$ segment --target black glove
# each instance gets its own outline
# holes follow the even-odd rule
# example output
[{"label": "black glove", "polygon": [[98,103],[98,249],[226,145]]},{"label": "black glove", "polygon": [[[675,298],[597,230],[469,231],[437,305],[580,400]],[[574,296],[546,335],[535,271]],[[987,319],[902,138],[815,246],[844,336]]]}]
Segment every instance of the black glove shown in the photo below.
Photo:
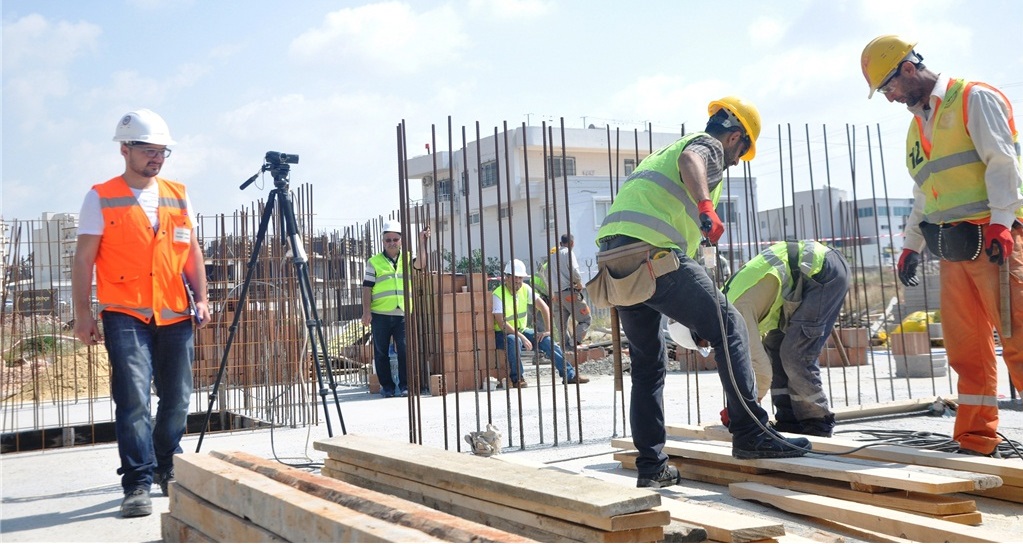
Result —
[{"label": "black glove", "polygon": [[919,285],[919,279],[916,273],[919,264],[921,260],[919,253],[909,249],[904,249],[900,257],[897,268],[899,280],[906,286],[914,286]]}]

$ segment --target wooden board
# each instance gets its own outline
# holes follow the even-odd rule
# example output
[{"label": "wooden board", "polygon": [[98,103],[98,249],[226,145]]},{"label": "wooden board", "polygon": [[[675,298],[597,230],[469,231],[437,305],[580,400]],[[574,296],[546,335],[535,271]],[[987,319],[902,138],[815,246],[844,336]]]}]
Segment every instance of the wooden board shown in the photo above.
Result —
[{"label": "wooden board", "polygon": [[211,456],[260,474],[310,494],[382,520],[412,528],[442,539],[457,542],[528,542],[526,538],[425,507],[419,504],[319,475],[313,474],[242,452],[226,452],[212,451]]},{"label": "wooden board", "polygon": [[[747,514],[737,513],[725,509],[706,506],[687,501],[673,499],[666,496],[662,498],[662,507],[669,511],[672,519],[688,524],[704,528],[709,539],[721,542],[752,542],[785,535],[784,525],[776,521],[763,520]],[[635,477],[599,471],[594,471],[586,474],[623,486],[635,485]],[[662,492],[671,492],[671,488],[659,490]]]},{"label": "wooden board", "polygon": [[553,507],[578,514],[580,519],[604,518],[646,510],[660,505],[660,495],[645,489],[624,489],[578,475],[536,470],[483,457],[383,439],[349,434],[314,442],[314,448],[344,462],[383,472],[411,480],[522,509]]},{"label": "wooden board", "polygon": [[238,516],[203,499],[190,491],[177,482],[172,482],[169,510],[177,520],[199,530],[215,542],[269,542],[273,543],[288,542],[284,538],[259,526],[251,521]]},{"label": "wooden board", "polygon": [[[935,494],[971,491],[975,488],[975,481],[891,468],[855,465],[811,456],[783,459],[739,460],[732,457],[730,444],[714,443],[708,441],[692,442],[669,440],[661,451],[667,454],[680,457],[699,459],[738,466],[742,465],[816,477],[903,490]],[[623,447],[631,442],[620,439],[612,440],[612,446]]]},{"label": "wooden board", "polygon": [[1011,540],[1011,535],[1000,534],[959,524],[884,508],[777,488],[757,483],[737,483],[729,485],[729,490],[733,497],[760,502],[790,512],[832,520],[888,534],[922,542],[1001,542]]},{"label": "wooden board", "polygon": [[1004,486],[993,489],[973,491],[968,493],[973,495],[1002,500],[1017,503],[1023,503],[1023,487],[1015,486]]},{"label": "wooden board", "polygon": [[365,541],[400,542],[420,542],[439,541],[423,532],[389,523],[302,492],[266,477],[203,454],[180,454],[175,457],[175,471],[178,484],[210,502],[240,517],[255,521],[262,527],[290,541],[321,541],[342,542]]},{"label": "wooden board", "polygon": [[461,517],[541,541],[627,542],[632,541],[655,541],[663,538],[663,530],[661,526],[620,531],[605,531],[538,513],[519,509],[442,489],[426,485],[420,482],[405,480],[399,477],[344,463],[328,458],[321,472],[326,476],[336,478],[360,486],[395,495]]},{"label": "wooden board", "polygon": [[210,543],[217,542],[197,529],[172,516],[169,512],[161,513],[161,536],[163,542],[190,543]]},{"label": "wooden board", "polygon": [[[810,493],[863,503],[933,516],[944,516],[976,512],[976,501],[949,496],[925,494],[914,492],[893,491],[882,493],[867,493],[853,490],[843,483],[829,480],[820,480],[804,476],[778,473],[753,475],[737,471],[731,466],[699,460],[681,460],[673,458],[668,461],[678,468],[682,476],[689,479],[724,485],[731,483],[752,481],[782,488]],[[614,454],[614,459],[622,462],[623,467],[634,469],[636,453],[632,452]]]},{"label": "wooden board", "polygon": [[[895,445],[877,445],[847,454],[851,457],[957,470],[976,473],[994,475],[1000,477],[1003,485],[1023,487],[1023,459],[996,459],[919,449]],[[718,425],[703,427],[687,425],[666,425],[668,435],[678,437],[727,441],[731,440],[731,435],[725,427]],[[830,453],[843,452],[862,447],[866,442],[834,437],[830,438],[807,436],[815,450]]]}]

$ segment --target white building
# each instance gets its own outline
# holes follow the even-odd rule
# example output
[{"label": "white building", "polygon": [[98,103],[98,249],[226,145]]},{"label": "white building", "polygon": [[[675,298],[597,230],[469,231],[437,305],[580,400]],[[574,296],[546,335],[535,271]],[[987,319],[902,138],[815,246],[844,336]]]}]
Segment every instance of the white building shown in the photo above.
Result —
[{"label": "white building", "polygon": [[[537,264],[558,241],[562,234],[571,233],[575,239],[575,252],[584,281],[596,273],[596,234],[619,188],[638,163],[650,152],[678,140],[679,134],[639,132],[625,136],[609,135],[606,129],[565,129],[563,143],[560,128],[554,131],[554,144],[545,141],[542,127],[521,127],[471,142],[464,149],[415,157],[407,161],[408,178],[422,180],[423,201],[431,218],[437,217],[435,237],[459,259],[482,247],[487,258],[496,258],[504,262],[513,257]],[[746,189],[742,179],[732,177],[722,193],[719,212],[730,234],[750,231],[746,224],[747,194],[755,195],[755,179],[751,180],[752,193]],[[718,243],[726,252],[730,243],[727,235]],[[618,149],[608,142],[628,142]]]}]

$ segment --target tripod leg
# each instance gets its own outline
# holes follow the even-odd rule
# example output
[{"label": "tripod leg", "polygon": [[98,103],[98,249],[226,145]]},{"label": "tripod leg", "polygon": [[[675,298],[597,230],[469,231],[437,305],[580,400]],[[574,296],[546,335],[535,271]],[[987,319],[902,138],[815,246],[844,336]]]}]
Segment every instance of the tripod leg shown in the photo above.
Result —
[{"label": "tripod leg", "polygon": [[200,451],[205,433],[210,421],[213,407],[217,399],[217,393],[225,372],[229,354],[231,349],[240,319],[244,310],[249,287],[261,247],[265,240],[266,232],[273,212],[278,189],[270,192],[258,227],[256,237],[247,267],[246,273],[239,296],[238,304],[236,308],[232,322],[229,328],[229,333],[219,367],[218,373],[212,389],[209,395],[209,402],[205,417],[196,448],[196,454]]}]

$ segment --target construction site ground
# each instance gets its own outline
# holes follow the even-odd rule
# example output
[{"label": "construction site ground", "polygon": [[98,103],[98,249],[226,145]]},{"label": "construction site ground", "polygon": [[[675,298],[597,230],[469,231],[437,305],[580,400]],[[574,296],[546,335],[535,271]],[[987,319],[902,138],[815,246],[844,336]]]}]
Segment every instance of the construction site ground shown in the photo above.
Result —
[{"label": "construction site ground", "polygon": [[[168,511],[169,500],[153,487],[153,516],[125,519],[118,516],[122,493],[116,473],[118,457],[115,443],[5,454],[0,459],[2,466],[2,514],[0,518],[0,539],[4,542],[161,542],[160,513]],[[579,473],[608,472],[635,476],[612,457],[621,450],[611,446],[612,439],[631,436],[621,421],[622,406],[611,374],[590,372],[591,382],[579,387],[583,421],[583,437],[575,427],[567,441],[562,430],[555,445],[552,431],[543,446],[505,447],[500,455],[525,463],[544,464]],[[784,524],[786,534],[824,542],[864,542],[868,537],[807,516],[793,515],[763,504],[732,498],[726,487],[686,480],[681,485],[661,490],[664,496]],[[325,424],[310,427],[243,430],[205,435],[201,451],[240,451],[294,465],[321,464],[326,454],[313,448],[313,441],[328,437]],[[408,398],[382,398],[360,387],[341,389],[341,408],[347,433],[391,438],[397,447],[408,440]],[[841,421],[836,430],[846,439],[857,436],[843,431],[870,429],[921,431],[951,435],[954,420],[946,414],[883,417]],[[983,529],[1007,535],[1005,541],[1018,541],[1023,533],[1023,508],[1022,504],[972,496],[983,515]],[[455,395],[434,398],[425,393],[418,401],[426,444],[436,444],[446,430],[450,449],[468,449],[463,439],[443,424],[443,410],[453,411]],[[665,390],[665,405],[668,423],[685,423],[696,397],[691,375],[674,371],[668,375]],[[1023,441],[1023,403],[1009,400],[1009,389],[1003,378],[1000,431],[1012,440]],[[721,404],[720,384],[715,371],[699,372],[701,413]],[[530,388],[522,390],[522,411],[535,410],[537,400],[535,374]],[[914,379],[914,397],[927,398],[929,379]],[[905,380],[894,380],[896,401],[908,400]],[[188,435],[181,445],[186,452],[195,452],[199,435]],[[334,406],[330,406],[334,435],[341,434]],[[462,407],[471,406],[474,392],[462,392]],[[504,405],[505,390],[492,391]],[[501,433],[509,433],[507,422],[499,424]],[[629,376],[625,374],[625,391],[628,398]],[[462,435],[477,428],[460,428]],[[463,426],[472,419],[463,415]],[[542,389],[551,387],[546,379]],[[872,383],[859,386],[873,389]]]}]

